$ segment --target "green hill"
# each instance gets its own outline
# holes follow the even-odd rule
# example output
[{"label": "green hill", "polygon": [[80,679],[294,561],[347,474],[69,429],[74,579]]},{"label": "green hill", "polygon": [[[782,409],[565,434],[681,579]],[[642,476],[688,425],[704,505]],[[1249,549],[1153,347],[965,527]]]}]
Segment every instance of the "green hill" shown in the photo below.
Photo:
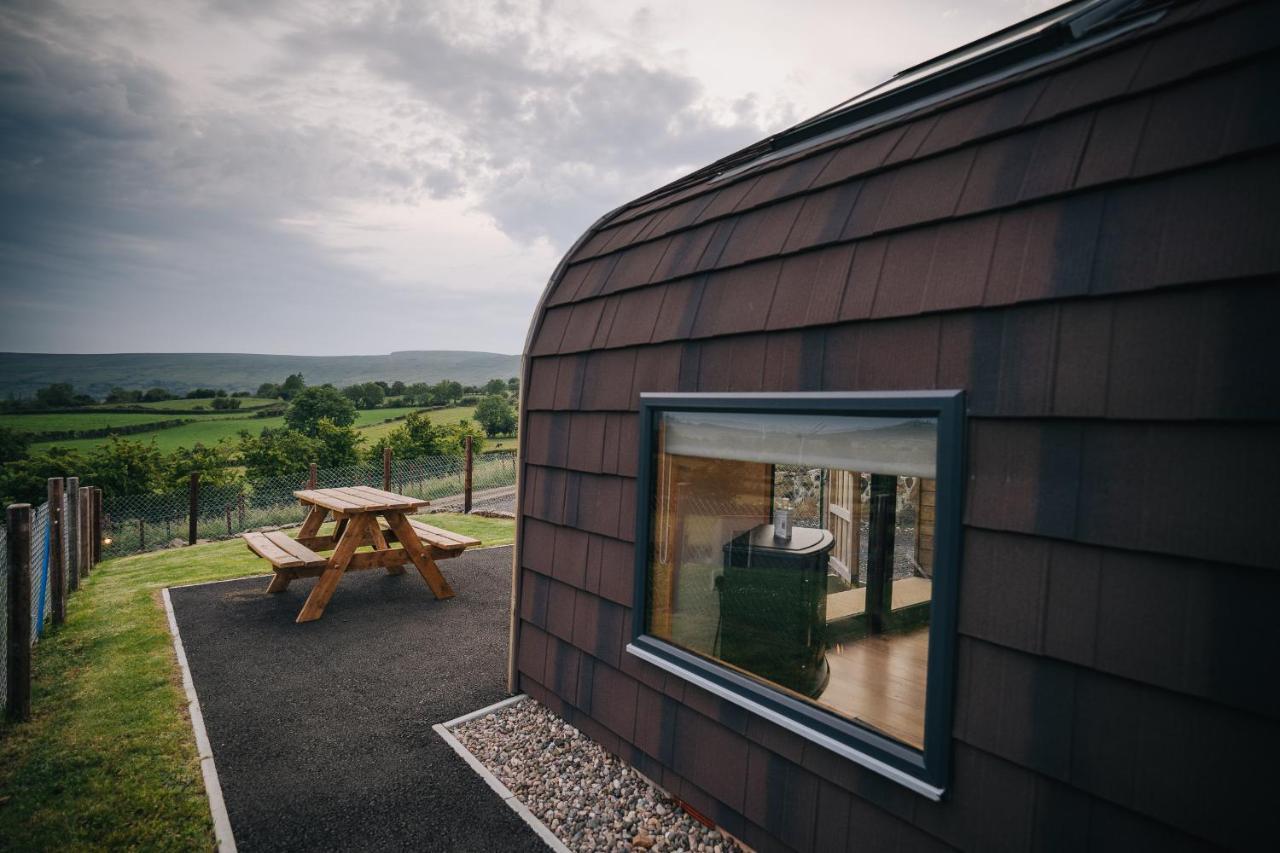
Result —
[{"label": "green hill", "polygon": [[100,398],[114,386],[129,390],[159,387],[178,395],[199,387],[252,391],[264,382],[279,382],[292,373],[302,373],[307,383],[344,385],[375,380],[435,383],[446,378],[469,385],[518,375],[519,356],[494,352],[443,351],[405,351],[373,356],[303,356],[229,353],[143,353],[75,354],[0,353],[0,397],[33,395],[35,390],[55,382],[71,382],[77,390]]}]

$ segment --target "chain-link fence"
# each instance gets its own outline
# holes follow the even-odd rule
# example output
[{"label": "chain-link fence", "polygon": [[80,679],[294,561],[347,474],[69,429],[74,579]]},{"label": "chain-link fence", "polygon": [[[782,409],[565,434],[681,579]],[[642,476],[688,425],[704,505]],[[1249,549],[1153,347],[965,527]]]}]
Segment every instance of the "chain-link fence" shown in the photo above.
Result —
[{"label": "chain-link fence", "polygon": [[[46,502],[32,511],[29,543],[30,577],[30,620],[31,630],[29,641],[34,646],[46,631],[51,619],[52,597],[50,570],[51,544],[50,504]],[[8,532],[0,525],[0,636],[7,644],[9,635],[9,599],[10,569],[8,554]],[[0,657],[0,708],[4,708],[8,702],[8,649]]]},{"label": "chain-link fence", "polygon": [[[248,530],[301,523],[306,513],[293,492],[309,487],[309,472],[241,482],[226,486],[200,485],[196,503],[196,539],[211,540],[230,537]],[[187,544],[190,530],[192,496],[188,488],[165,493],[104,498],[103,517],[103,559],[161,548]],[[461,456],[436,456],[405,460],[393,459],[388,483],[381,463],[317,469],[316,488],[369,486],[431,501],[433,509],[462,510],[465,498],[465,459]],[[475,455],[472,468],[472,510],[503,509],[511,505],[516,472],[515,454],[506,452]]]}]

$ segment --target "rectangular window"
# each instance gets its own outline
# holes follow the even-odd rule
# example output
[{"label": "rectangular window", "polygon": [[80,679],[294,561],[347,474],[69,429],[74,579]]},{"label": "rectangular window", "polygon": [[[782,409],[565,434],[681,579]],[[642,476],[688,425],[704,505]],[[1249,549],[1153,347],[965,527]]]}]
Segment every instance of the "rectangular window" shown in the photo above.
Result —
[{"label": "rectangular window", "polygon": [[637,600],[644,607],[628,650],[930,796],[940,796],[948,748],[960,479],[961,397],[957,391],[921,394],[642,395],[641,510],[637,524]]}]

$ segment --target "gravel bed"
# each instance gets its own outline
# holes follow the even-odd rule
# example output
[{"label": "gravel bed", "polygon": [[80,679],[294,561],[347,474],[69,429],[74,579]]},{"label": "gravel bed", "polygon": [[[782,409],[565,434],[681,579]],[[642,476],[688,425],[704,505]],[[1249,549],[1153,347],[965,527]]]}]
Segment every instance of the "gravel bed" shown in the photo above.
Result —
[{"label": "gravel bed", "polygon": [[451,731],[516,797],[571,849],[582,851],[689,850],[723,853],[742,850],[731,839],[693,819],[669,797],[654,788],[635,771],[536,701],[528,699],[459,726]]}]

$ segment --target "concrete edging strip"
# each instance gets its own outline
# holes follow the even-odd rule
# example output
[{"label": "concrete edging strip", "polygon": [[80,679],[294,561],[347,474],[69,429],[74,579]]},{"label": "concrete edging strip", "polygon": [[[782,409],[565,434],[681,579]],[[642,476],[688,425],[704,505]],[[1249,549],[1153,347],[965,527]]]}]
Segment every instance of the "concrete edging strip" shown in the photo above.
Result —
[{"label": "concrete edging strip", "polygon": [[236,853],[236,846],[203,718],[177,623],[168,588],[164,588],[162,595],[178,663],[181,669],[183,686],[188,702],[189,711],[214,828],[215,839],[219,853]]},{"label": "concrete edging strip", "polygon": [[571,853],[570,849],[562,842],[490,771],[451,733],[451,729],[470,721],[502,709],[528,698],[526,694],[519,694],[441,724],[435,724],[432,728],[499,796],[503,802],[525,821],[555,853]]}]

